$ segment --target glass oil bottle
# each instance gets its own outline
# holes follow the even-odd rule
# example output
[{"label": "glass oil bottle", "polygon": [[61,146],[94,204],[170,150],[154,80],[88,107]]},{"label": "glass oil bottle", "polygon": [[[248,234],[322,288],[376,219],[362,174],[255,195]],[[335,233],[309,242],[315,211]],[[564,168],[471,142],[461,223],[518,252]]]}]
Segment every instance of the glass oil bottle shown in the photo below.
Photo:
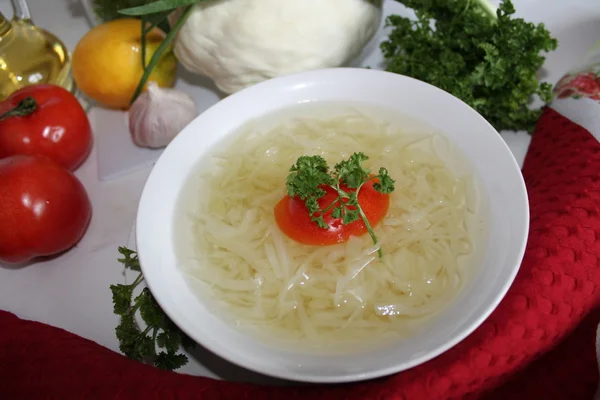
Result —
[{"label": "glass oil bottle", "polygon": [[71,55],[61,40],[51,33],[35,25],[32,20],[27,4],[25,0],[11,0],[14,11],[14,17],[9,21],[0,11],[0,100],[3,100],[15,91],[25,86],[42,83],[49,83],[61,86],[74,93],[75,87],[71,72]]}]

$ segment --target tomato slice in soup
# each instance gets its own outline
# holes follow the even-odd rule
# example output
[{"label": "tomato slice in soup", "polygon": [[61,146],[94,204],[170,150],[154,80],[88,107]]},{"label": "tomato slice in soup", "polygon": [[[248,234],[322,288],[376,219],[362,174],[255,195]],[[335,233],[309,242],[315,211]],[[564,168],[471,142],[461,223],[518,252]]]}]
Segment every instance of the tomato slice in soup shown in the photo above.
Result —
[{"label": "tomato slice in soup", "polygon": [[[274,212],[276,222],[281,230],[289,237],[298,242],[309,245],[331,245],[347,241],[352,236],[360,236],[368,232],[367,228],[361,218],[349,224],[344,225],[341,218],[334,218],[332,215],[334,207],[325,212],[324,219],[329,228],[325,229],[320,227],[312,220],[304,201],[299,198],[286,195],[275,207]],[[358,202],[371,226],[377,225],[385,216],[389,207],[389,195],[380,193],[372,187],[375,182],[371,180],[363,184],[358,194]],[[319,208],[323,210],[330,206],[334,201],[339,202],[338,194],[334,189],[328,186],[320,186],[327,193],[318,200]],[[341,184],[341,189],[348,193],[356,191]],[[349,205],[349,209],[356,208]]]}]

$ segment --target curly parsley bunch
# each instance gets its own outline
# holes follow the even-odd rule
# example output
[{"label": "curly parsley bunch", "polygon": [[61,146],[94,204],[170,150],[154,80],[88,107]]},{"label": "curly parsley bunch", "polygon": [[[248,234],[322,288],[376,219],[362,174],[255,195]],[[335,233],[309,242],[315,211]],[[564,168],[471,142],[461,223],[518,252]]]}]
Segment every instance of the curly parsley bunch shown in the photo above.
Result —
[{"label": "curly parsley bunch", "polygon": [[521,130],[532,131],[541,113],[540,109],[529,108],[532,96],[537,95],[545,104],[552,99],[552,86],[547,83],[540,83],[536,75],[546,59],[541,53],[556,50],[557,42],[542,24],[536,25],[514,17],[515,9],[510,0],[504,0],[497,10],[486,0],[397,0],[406,6],[413,9],[418,17],[416,21],[396,15],[388,16],[387,25],[393,28],[389,37],[381,46],[388,71],[410,76],[438,87],[461,99],[480,113],[498,130]]}]

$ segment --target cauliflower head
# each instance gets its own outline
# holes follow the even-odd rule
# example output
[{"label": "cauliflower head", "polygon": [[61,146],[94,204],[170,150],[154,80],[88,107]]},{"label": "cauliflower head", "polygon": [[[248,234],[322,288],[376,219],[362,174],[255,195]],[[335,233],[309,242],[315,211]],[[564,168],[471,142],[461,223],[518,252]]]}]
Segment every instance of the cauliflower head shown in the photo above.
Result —
[{"label": "cauliflower head", "polygon": [[186,69],[211,78],[222,92],[230,94],[249,86],[274,77],[307,70],[345,66],[357,57],[379,28],[382,17],[382,0],[215,0],[196,4],[179,32],[174,45],[175,54]]}]

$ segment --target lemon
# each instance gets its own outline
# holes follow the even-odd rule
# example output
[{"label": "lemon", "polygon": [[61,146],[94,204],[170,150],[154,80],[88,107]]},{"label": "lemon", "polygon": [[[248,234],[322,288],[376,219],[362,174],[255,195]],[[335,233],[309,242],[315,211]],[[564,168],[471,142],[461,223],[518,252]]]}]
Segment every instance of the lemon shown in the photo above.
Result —
[{"label": "lemon", "polygon": [[[130,101],[135,91],[143,74],[143,69],[141,57],[142,50],[141,33],[141,19],[124,18],[103,23],[94,27],[83,36],[75,48],[72,58],[72,71],[74,80],[81,91],[89,97],[109,108],[128,109]],[[154,81],[161,87],[170,87],[174,85],[177,66],[177,60],[170,46],[163,54],[158,63],[153,69],[148,81]],[[154,28],[146,35],[146,63],[148,63],[154,53],[166,36],[164,32],[158,28]]]}]

